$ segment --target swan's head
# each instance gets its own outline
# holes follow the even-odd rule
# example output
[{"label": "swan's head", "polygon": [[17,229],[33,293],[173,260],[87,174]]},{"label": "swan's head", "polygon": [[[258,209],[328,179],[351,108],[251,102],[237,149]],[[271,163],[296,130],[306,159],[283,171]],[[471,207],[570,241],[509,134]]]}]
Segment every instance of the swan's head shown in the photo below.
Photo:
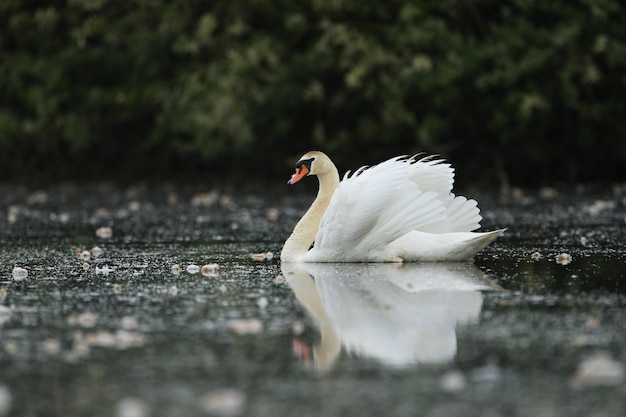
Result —
[{"label": "swan's head", "polygon": [[317,151],[310,151],[303,155],[296,164],[295,172],[287,183],[292,185],[299,181],[306,176],[311,175],[321,175],[335,168],[332,162],[323,152]]}]

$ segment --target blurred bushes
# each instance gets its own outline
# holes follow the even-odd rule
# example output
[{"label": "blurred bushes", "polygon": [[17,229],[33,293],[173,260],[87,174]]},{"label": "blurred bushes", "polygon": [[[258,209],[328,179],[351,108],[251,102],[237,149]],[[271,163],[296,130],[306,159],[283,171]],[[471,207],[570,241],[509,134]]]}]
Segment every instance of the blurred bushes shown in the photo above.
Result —
[{"label": "blurred bushes", "polygon": [[626,149],[626,6],[621,0],[479,1],[270,0],[68,0],[64,1],[2,0],[0,7],[0,174],[5,180],[36,177],[75,178],[112,175],[173,177],[180,173],[242,173],[256,170],[255,178],[283,175],[302,152],[314,148],[328,151],[343,170],[398,154],[424,151],[441,153],[471,180],[533,184],[574,180],[622,180]]}]

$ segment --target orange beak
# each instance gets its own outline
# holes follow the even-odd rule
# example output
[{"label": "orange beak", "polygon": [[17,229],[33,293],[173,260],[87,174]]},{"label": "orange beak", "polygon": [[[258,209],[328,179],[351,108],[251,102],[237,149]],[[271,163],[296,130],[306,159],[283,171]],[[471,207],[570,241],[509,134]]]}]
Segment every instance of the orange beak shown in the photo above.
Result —
[{"label": "orange beak", "polygon": [[298,167],[297,167],[295,172],[287,183],[290,185],[292,185],[299,181],[304,177],[310,172],[306,165],[303,164]]}]

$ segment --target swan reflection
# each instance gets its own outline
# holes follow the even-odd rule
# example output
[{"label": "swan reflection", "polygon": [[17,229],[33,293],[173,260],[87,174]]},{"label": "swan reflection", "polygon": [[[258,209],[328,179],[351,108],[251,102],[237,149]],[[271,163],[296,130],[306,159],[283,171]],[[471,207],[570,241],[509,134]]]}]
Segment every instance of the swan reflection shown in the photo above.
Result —
[{"label": "swan reflection", "polygon": [[[442,363],[452,360],[456,352],[456,324],[474,323],[478,320],[483,300],[481,290],[493,290],[498,288],[485,279],[484,275],[477,267],[470,263],[358,264],[316,264],[282,263],[283,275],[298,299],[314,319],[321,335],[321,341],[313,348],[312,363],[317,371],[324,372],[332,369],[341,352],[342,346],[351,353],[376,360],[388,366],[403,367],[418,363]],[[293,344],[297,354],[306,356],[308,350],[297,338]]]}]

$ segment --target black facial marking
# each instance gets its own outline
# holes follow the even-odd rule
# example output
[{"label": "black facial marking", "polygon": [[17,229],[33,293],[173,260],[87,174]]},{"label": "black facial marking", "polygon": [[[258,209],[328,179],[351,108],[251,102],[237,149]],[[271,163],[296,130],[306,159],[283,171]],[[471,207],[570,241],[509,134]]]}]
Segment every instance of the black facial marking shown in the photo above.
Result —
[{"label": "black facial marking", "polygon": [[306,166],[306,167],[310,173],[311,169],[311,165],[315,158],[311,158],[306,160],[301,160],[296,163],[296,168],[299,172],[302,168],[302,166]]}]

